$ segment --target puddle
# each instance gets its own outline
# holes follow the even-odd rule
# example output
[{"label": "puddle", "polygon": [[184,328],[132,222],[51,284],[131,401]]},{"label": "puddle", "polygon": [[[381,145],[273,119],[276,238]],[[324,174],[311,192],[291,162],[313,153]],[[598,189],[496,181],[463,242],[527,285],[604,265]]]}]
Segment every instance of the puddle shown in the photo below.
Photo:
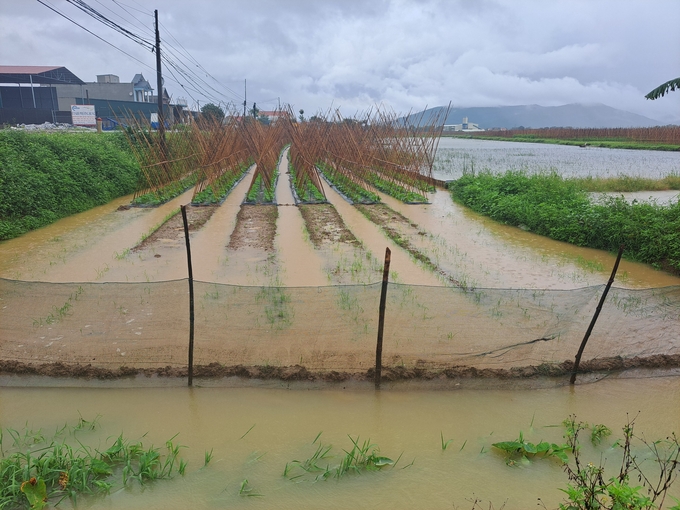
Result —
[{"label": "puddle", "polygon": [[[511,468],[491,445],[495,442],[516,439],[521,431],[527,441],[563,442],[561,422],[571,414],[592,424],[604,423],[614,431],[602,447],[593,447],[584,440],[583,453],[586,461],[606,462],[606,478],[617,474],[618,453],[609,448],[629,418],[637,416],[634,430],[651,440],[665,437],[680,427],[680,378],[611,379],[577,386],[529,390],[384,391],[379,393],[368,390],[343,391],[341,386],[321,391],[250,388],[145,388],[123,389],[89,388],[0,388],[0,415],[3,427],[42,429],[47,436],[67,422],[75,425],[80,414],[87,421],[99,416],[97,431],[79,431],[77,438],[85,444],[102,449],[122,433],[127,438],[158,446],[177,434],[175,441],[185,446],[180,456],[188,462],[185,476],[149,484],[143,490],[134,484],[123,490],[115,489],[102,499],[80,498],[78,507],[104,506],[111,509],[176,508],[380,508],[401,509],[424,508],[471,508],[474,497],[480,500],[483,508],[526,509],[536,507],[539,498],[549,508],[556,508],[565,494],[559,491],[568,481],[559,463],[550,459],[536,460]],[[379,445],[381,455],[396,459],[401,456],[396,468],[314,483],[282,477],[286,463],[311,457],[318,443],[332,446],[331,468],[339,463],[342,450],[352,447],[347,434]],[[245,480],[261,497],[239,497],[240,484]],[[213,450],[213,459],[204,467],[204,452]],[[680,482],[676,481],[670,495],[680,497]],[[71,509],[68,499],[59,506]],[[450,444],[442,450],[442,438]]]}]

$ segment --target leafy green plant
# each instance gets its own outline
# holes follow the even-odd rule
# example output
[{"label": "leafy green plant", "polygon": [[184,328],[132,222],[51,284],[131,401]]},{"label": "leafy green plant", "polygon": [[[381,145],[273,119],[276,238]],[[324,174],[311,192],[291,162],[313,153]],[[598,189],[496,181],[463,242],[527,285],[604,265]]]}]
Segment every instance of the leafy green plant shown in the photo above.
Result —
[{"label": "leafy green plant", "polygon": [[[584,461],[578,436],[589,427],[587,423],[576,421],[576,416],[570,416],[564,423],[566,427],[565,437],[574,460],[565,464],[565,471],[570,479],[567,488],[561,490],[567,495],[567,502],[560,505],[560,510],[571,510],[608,509],[612,510],[661,508],[669,489],[676,479],[680,465],[680,443],[674,433],[666,439],[650,442],[634,434],[634,419],[629,421],[623,428],[623,439],[615,442],[614,447],[621,448],[623,454],[618,472],[615,476],[607,477],[602,459],[599,464]],[[591,428],[591,441],[594,433],[599,437],[606,434],[609,429],[601,425]],[[650,457],[656,467],[650,473],[648,469],[642,470],[643,466]],[[631,479],[636,479],[642,485],[636,486],[631,485]],[[643,454],[634,453],[639,446],[643,447]]]},{"label": "leafy green plant", "polygon": [[157,206],[169,201],[183,193],[196,184],[197,174],[192,174],[180,180],[174,181],[167,185],[154,191],[146,193],[135,198],[132,202],[133,205],[144,206]]},{"label": "leafy green plant", "polygon": [[0,433],[0,508],[42,508],[47,504],[57,504],[67,497],[75,505],[82,494],[106,494],[115,486],[124,486],[133,481],[143,484],[155,480],[172,478],[175,473],[183,474],[186,468],[186,462],[178,459],[181,446],[174,443],[174,437],[165,443],[165,450],[152,446],[146,447],[140,442],[127,440],[122,434],[114,440],[106,450],[100,452],[85,445],[79,438],[80,434],[91,433],[98,428],[98,417],[91,421],[80,418],[76,425],[67,425],[57,430],[52,437],[46,438],[41,431],[5,429],[8,436],[12,438],[13,444],[7,448],[3,443],[4,433]]},{"label": "leafy green plant", "polygon": [[252,161],[241,163],[236,171],[226,172],[213,183],[200,192],[196,194],[192,201],[192,204],[216,204],[222,201],[232,190],[235,185],[246,172],[252,163]]},{"label": "leafy green plant", "polygon": [[568,462],[567,452],[570,446],[566,444],[560,445],[543,441],[535,444],[525,440],[520,430],[519,438],[513,441],[508,441],[493,443],[492,446],[509,454],[507,461],[508,465],[515,465],[518,458],[527,460],[538,457],[555,457],[564,463]]},{"label": "leafy green plant", "polygon": [[297,173],[293,165],[289,163],[289,169],[291,176],[291,181],[297,195],[302,202],[319,203],[326,202],[326,199],[320,191],[309,178],[304,179],[302,183],[298,183]]},{"label": "leafy green plant", "polygon": [[378,195],[367,190],[340,172],[330,165],[319,162],[317,166],[322,173],[339,191],[353,202],[367,204],[381,202]]},{"label": "leafy green plant", "polygon": [[373,172],[368,174],[367,180],[377,189],[406,203],[410,203],[427,202],[427,198],[421,194],[408,190],[403,186],[392,180],[388,180],[380,176],[378,173]]},{"label": "leafy green plant", "polygon": [[531,175],[521,172],[507,172],[502,175],[484,173],[464,175],[449,185],[453,198],[472,209],[497,221],[521,227],[535,233],[574,244],[614,252],[623,244],[625,248],[624,257],[649,264],[680,275],[680,201],[665,206],[654,203],[627,203],[623,198],[610,197],[599,203],[592,203],[586,192],[581,189],[576,181],[566,180],[555,172]]},{"label": "leafy green plant", "polygon": [[29,133],[11,130],[0,130],[0,226],[0,240],[6,240],[49,224],[61,218],[107,203],[115,198],[134,192],[142,172],[121,132],[103,136],[92,133]]}]

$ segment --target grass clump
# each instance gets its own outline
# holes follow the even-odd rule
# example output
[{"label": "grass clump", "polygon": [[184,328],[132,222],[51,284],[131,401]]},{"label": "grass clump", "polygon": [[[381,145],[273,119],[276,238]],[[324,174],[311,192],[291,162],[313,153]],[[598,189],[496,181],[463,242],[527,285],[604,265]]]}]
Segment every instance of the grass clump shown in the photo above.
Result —
[{"label": "grass clump", "polygon": [[0,240],[10,239],[54,222],[61,218],[107,203],[113,199],[134,192],[141,175],[140,168],[122,134],[72,133],[29,133],[11,130],[0,130]]},{"label": "grass clump", "polygon": [[[294,460],[286,464],[283,475],[290,480],[295,481],[305,480],[314,481],[326,480],[333,477],[339,479],[351,473],[358,474],[368,471],[377,471],[387,466],[393,466],[397,463],[390,458],[379,455],[380,451],[379,447],[368,440],[360,444],[359,437],[355,439],[348,435],[352,445],[351,451],[343,450],[345,454],[341,456],[339,464],[331,466],[329,459],[333,458],[332,452],[332,445],[325,445],[319,443],[313,455],[302,461]],[[318,434],[313,444],[320,438]]]},{"label": "grass clump", "polygon": [[573,180],[564,179],[555,172],[530,175],[523,172],[511,171],[501,175],[486,173],[468,173],[449,185],[453,199],[497,221],[516,226],[544,236],[578,245],[615,252],[621,244],[625,245],[625,257],[637,261],[647,263],[675,274],[680,274],[680,201],[666,206],[653,203],[628,203],[621,197],[607,197],[599,203],[592,203],[587,193]]},{"label": "grass clump", "polygon": [[178,458],[181,446],[174,443],[174,437],[167,441],[164,448],[144,445],[140,442],[129,440],[120,435],[103,452],[83,444],[82,434],[98,429],[98,420],[88,421],[81,418],[76,425],[65,425],[48,438],[42,432],[28,429],[20,430],[9,428],[0,431],[0,508],[20,509],[24,508],[43,509],[47,504],[58,505],[63,499],[70,499],[74,507],[81,495],[97,495],[108,494],[114,487],[130,485],[133,481],[142,485],[155,480],[172,478],[176,474],[184,474],[186,462]]}]

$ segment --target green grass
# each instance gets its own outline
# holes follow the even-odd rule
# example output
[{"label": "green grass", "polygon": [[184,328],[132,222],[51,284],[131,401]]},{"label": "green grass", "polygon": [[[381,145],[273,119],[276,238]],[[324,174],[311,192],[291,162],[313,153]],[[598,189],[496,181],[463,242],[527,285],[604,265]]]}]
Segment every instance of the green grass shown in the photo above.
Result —
[{"label": "green grass", "polygon": [[592,176],[568,179],[576,184],[580,189],[590,192],[627,192],[650,191],[680,190],[680,174],[672,174],[660,179],[655,179],[637,176],[627,176],[623,175],[615,177],[594,177]]},{"label": "green grass", "polygon": [[10,130],[0,130],[0,240],[10,239],[54,222],[59,219],[109,202],[113,199],[134,192],[142,173],[122,133],[105,134],[89,133],[29,133]]},{"label": "green grass", "polygon": [[564,179],[555,172],[531,175],[521,172],[508,172],[502,175],[486,173],[474,174],[470,173],[451,183],[449,187],[455,200],[486,216],[503,223],[521,227],[535,233],[577,245],[616,252],[621,244],[625,245],[624,256],[635,261],[647,263],[675,274],[680,274],[680,202],[665,206],[652,203],[627,203],[623,198],[609,197],[598,203],[592,203],[577,181]]},{"label": "green grass", "polygon": [[[368,440],[360,443],[359,439],[348,436],[352,444],[352,450],[343,450],[344,454],[340,458],[339,464],[331,466],[330,460],[334,458],[331,445],[318,444],[314,453],[308,458],[302,461],[294,460],[286,464],[282,475],[292,481],[319,481],[326,480],[332,477],[338,479],[350,474],[361,474],[368,471],[377,471],[388,466],[395,466],[397,462],[387,457],[381,456],[379,447]],[[312,444],[316,443],[321,433],[319,433]]]},{"label": "green grass", "polygon": [[40,509],[48,505],[55,506],[64,499],[70,499],[75,507],[81,496],[108,494],[111,490],[137,483],[141,485],[157,480],[171,478],[177,474],[183,474],[187,463],[179,458],[180,445],[174,443],[174,437],[166,441],[164,448],[145,446],[142,442],[126,439],[122,434],[109,442],[107,447],[101,451],[85,445],[84,441],[99,427],[98,418],[91,421],[81,418],[76,425],[64,425],[48,438],[41,430],[7,428],[0,431],[0,508],[23,509],[33,508]]}]

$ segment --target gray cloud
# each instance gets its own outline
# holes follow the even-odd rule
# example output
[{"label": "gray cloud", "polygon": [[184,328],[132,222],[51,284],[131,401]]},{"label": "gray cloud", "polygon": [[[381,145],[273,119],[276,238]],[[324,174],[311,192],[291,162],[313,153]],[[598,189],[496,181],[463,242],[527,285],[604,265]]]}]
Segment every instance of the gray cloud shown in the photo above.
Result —
[{"label": "gray cloud", "polygon": [[[309,112],[326,111],[332,104],[351,115],[381,101],[400,113],[450,102],[460,107],[520,104],[559,105],[569,103],[602,103],[665,121],[680,121],[680,94],[675,93],[655,102],[644,100],[644,94],[666,80],[680,76],[680,32],[676,27],[680,14],[680,3],[672,0],[619,0],[540,2],[536,0],[461,1],[451,0],[260,0],[242,1],[118,0],[128,13],[110,0],[91,1],[92,6],[150,37],[153,7],[159,6],[163,44],[175,46],[177,55],[223,94],[217,100],[242,102],[244,78],[248,80],[248,102],[259,101],[264,109],[274,107],[278,99]],[[36,2],[24,0],[3,0],[0,10],[0,62],[8,65],[64,65],[85,80],[94,80],[96,74],[115,73],[128,80],[137,72],[153,77],[154,55],[83,15],[64,1],[51,0],[51,4],[146,64],[147,68],[104,44]],[[209,99],[175,83],[168,69],[166,84],[173,96],[193,97],[203,103]],[[183,47],[226,88],[217,85],[184,54]]]}]

